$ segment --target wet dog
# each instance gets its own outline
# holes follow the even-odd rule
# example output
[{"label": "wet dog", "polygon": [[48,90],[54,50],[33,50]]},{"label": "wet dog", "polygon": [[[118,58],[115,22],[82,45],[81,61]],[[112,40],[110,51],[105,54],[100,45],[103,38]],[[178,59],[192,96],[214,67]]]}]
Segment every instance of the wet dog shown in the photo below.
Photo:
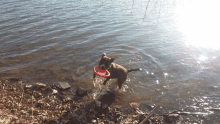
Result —
[{"label": "wet dog", "polygon": [[[135,69],[130,69],[128,70],[122,66],[118,64],[112,62],[116,59],[108,57],[107,57],[105,53],[104,53],[101,58],[100,62],[99,63],[99,68],[103,70],[107,70],[106,69],[110,72],[110,76],[106,78],[106,79],[103,83],[103,85],[105,85],[107,81],[108,81],[113,78],[117,78],[118,82],[118,86],[120,90],[122,86],[122,85],[126,79],[127,78],[127,74],[132,71],[135,71],[142,70],[141,68]],[[93,78],[94,80],[96,75],[94,73]]]}]

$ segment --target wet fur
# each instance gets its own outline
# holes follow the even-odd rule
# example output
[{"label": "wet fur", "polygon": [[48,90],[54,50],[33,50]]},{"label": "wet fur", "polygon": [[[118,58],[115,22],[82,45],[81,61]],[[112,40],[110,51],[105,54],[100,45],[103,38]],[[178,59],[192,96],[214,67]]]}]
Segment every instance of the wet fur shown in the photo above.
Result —
[{"label": "wet fur", "polygon": [[[107,57],[105,53],[102,56],[102,57],[99,63],[99,68],[103,70],[107,69],[110,73],[110,77],[106,78],[106,79],[103,83],[104,86],[107,82],[108,81],[113,78],[117,78],[118,79],[117,84],[118,82],[119,89],[121,89],[122,85],[126,79],[127,78],[127,74],[132,71],[142,70],[140,68],[136,69],[132,69],[128,70],[122,66],[118,64],[112,62],[116,59],[108,57]],[[94,80],[96,75],[94,73],[93,78]]]}]

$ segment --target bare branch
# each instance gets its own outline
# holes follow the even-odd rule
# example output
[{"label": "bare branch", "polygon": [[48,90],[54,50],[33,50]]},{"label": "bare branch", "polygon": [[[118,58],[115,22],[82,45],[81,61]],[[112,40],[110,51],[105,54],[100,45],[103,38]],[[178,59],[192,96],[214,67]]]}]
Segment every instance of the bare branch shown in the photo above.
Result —
[{"label": "bare branch", "polygon": [[93,12],[97,11],[99,7],[100,8],[104,3],[104,2],[108,1],[106,0],[104,1],[103,1],[101,5],[94,11]]},{"label": "bare branch", "polygon": [[157,24],[160,17],[161,8],[161,4],[162,0],[160,2],[160,4],[159,15],[158,14]]},{"label": "bare branch", "polygon": [[131,12],[132,17],[133,19],[133,15],[132,12],[134,4],[134,0],[133,1]]},{"label": "bare branch", "polygon": [[156,7],[157,3],[158,5],[158,0],[155,1],[157,2],[154,2],[154,5],[149,14],[150,15]]},{"label": "bare branch", "polygon": [[147,10],[150,0],[148,0],[148,2],[145,13],[142,23],[143,23],[144,20],[146,16]]},{"label": "bare branch", "polygon": [[140,123],[140,124],[144,124],[154,113],[155,109],[159,106],[155,106],[151,111],[147,117],[141,122]]}]

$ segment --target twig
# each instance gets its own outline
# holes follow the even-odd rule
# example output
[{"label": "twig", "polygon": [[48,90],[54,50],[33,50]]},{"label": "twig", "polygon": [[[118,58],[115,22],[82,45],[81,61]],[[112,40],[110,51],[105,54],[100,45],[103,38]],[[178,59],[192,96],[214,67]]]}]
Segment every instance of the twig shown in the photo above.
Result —
[{"label": "twig", "polygon": [[156,106],[155,106],[148,115],[142,122],[139,123],[142,124],[148,120],[154,113],[154,110],[158,107]]},{"label": "twig", "polygon": [[[24,89],[22,85],[22,81],[18,82],[20,83],[21,91],[21,95],[19,105],[21,104],[24,94]],[[20,110],[20,105],[19,108]]]},{"label": "twig", "polygon": [[133,15],[132,12],[134,4],[134,0],[133,1],[131,12],[132,17],[133,19]]},{"label": "twig", "polygon": [[145,13],[142,23],[143,23],[144,20],[146,16],[147,10],[150,0],[148,0],[148,2]]},{"label": "twig", "polygon": [[161,8],[161,4],[162,0],[160,2],[160,3],[159,16],[158,14],[157,22],[157,24],[160,17]]},{"label": "twig", "polygon": [[35,91],[33,91],[32,98],[32,108],[31,106],[32,115],[33,117],[33,108],[34,104],[33,106],[33,100]]},{"label": "twig", "polygon": [[104,2],[108,1],[106,0],[104,1],[103,1],[101,5],[94,11],[93,12],[97,11],[99,7],[100,8],[104,3]]},{"label": "twig", "polygon": [[158,0],[155,1],[157,2],[154,2],[154,5],[149,14],[150,15],[156,7],[158,3]]}]

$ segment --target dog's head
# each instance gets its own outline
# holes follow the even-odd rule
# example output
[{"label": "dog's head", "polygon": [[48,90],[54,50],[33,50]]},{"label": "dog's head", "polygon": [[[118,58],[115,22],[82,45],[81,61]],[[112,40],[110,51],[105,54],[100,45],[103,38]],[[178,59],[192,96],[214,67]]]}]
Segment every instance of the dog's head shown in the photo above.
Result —
[{"label": "dog's head", "polygon": [[102,57],[99,63],[99,68],[103,70],[108,69],[113,61],[116,59],[108,57],[107,57],[105,53],[103,53]]}]

